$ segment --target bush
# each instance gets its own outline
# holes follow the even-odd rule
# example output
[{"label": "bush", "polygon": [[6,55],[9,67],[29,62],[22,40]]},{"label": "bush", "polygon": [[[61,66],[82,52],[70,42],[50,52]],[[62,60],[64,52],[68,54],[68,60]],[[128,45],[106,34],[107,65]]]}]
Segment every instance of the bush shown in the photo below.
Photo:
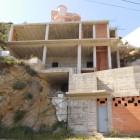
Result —
[{"label": "bush", "polygon": [[111,137],[118,137],[119,135],[119,131],[117,130],[112,130],[110,134]]},{"label": "bush", "polygon": [[18,81],[13,84],[13,89],[16,90],[21,90],[26,87],[26,83],[22,81]]},{"label": "bush", "polygon": [[37,71],[36,71],[29,66],[27,65],[24,66],[24,67],[29,75],[34,76],[38,74]]},{"label": "bush", "polygon": [[0,55],[0,65],[3,66],[11,66],[15,64],[16,64],[16,62],[13,58],[7,57],[1,57]]},{"label": "bush", "polygon": [[17,111],[15,114],[14,119],[15,124],[16,123],[23,119],[27,112],[23,110],[24,111]]}]

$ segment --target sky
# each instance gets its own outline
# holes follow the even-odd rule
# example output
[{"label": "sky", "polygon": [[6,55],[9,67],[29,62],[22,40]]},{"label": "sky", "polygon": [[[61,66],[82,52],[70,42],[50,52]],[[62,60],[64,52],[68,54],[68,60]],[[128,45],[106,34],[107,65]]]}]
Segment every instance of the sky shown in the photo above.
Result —
[{"label": "sky", "polygon": [[[140,27],[140,0],[0,0],[0,22],[13,22],[14,24],[18,24],[26,22],[29,23],[41,23],[50,22],[51,16],[51,12],[52,10],[56,10],[58,5],[64,5],[68,8],[68,12],[76,13],[81,15],[82,21],[91,20],[109,20],[110,22],[110,27],[114,27],[118,28],[118,35],[122,37],[126,36],[128,34],[137,28]],[[127,8],[133,9],[135,10],[131,10],[112,6],[106,5],[105,4],[115,5]],[[104,4],[95,3],[97,2],[106,3]]]}]

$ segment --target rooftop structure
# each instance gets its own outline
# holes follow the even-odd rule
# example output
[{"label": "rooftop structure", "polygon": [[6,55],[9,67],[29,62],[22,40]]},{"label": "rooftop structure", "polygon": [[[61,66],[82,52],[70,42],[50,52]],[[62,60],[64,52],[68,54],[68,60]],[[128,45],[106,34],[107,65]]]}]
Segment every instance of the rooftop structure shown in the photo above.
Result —
[{"label": "rooftop structure", "polygon": [[80,15],[73,13],[68,13],[67,11],[67,7],[63,5],[59,5],[57,8],[57,11],[52,11],[51,16],[51,21],[54,22],[60,22],[75,21],[80,21],[81,19]]}]

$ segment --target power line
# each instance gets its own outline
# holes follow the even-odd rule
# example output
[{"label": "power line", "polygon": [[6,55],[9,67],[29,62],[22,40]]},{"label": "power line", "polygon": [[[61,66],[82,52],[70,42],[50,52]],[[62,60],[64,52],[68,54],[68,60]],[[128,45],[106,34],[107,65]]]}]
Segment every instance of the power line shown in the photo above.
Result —
[{"label": "power line", "polygon": [[121,0],[126,2],[128,3],[137,4],[135,5],[140,5],[140,3],[134,2],[127,0]]},{"label": "power line", "polygon": [[86,1],[100,4],[114,7],[125,9],[133,11],[135,11],[139,12],[140,10],[136,9],[134,9],[130,8],[117,5],[109,4],[110,3],[99,2],[92,0],[84,0]]}]

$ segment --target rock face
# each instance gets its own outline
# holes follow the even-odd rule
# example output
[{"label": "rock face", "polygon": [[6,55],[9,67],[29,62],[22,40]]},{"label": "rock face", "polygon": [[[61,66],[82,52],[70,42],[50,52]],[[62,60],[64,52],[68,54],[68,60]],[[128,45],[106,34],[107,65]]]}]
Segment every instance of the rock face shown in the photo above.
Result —
[{"label": "rock face", "polygon": [[[48,82],[45,79],[38,76],[33,76],[29,75],[24,67],[15,65],[10,67],[1,69],[0,78],[0,123],[1,123],[7,126],[22,125],[31,127],[33,130],[38,131],[41,127],[49,129],[53,124],[57,122],[57,119],[55,113],[55,109],[50,100],[48,96],[50,92],[50,86]],[[21,83],[21,81],[25,83],[25,87],[22,89],[13,89],[13,85],[16,83],[18,84],[19,80]],[[26,112],[25,115],[20,118],[15,122],[14,118],[17,111],[22,111]]]}]

